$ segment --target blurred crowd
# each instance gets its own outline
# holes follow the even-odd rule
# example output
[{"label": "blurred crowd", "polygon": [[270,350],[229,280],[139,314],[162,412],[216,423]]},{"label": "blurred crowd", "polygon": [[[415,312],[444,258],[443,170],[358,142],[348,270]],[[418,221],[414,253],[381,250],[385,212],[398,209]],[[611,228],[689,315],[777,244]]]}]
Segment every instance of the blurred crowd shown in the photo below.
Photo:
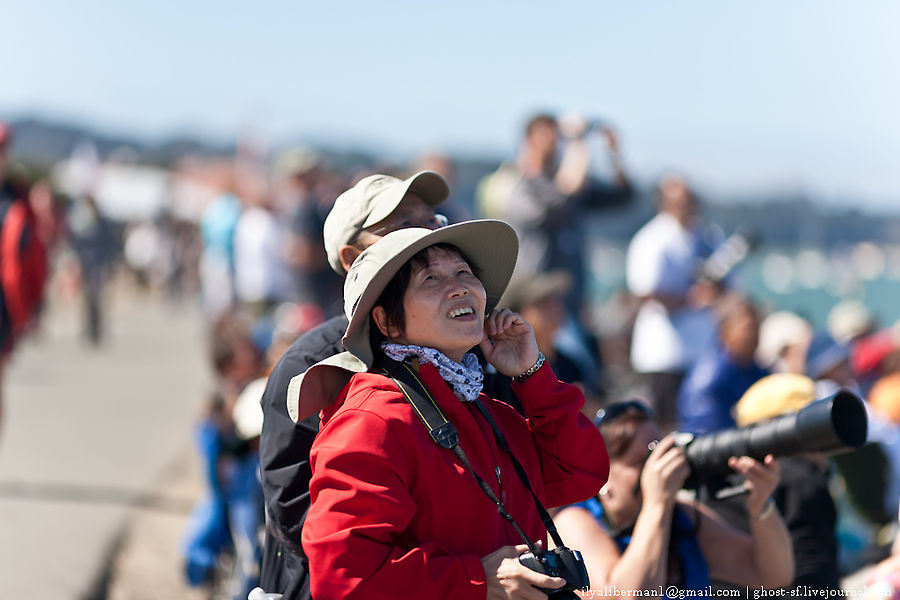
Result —
[{"label": "blurred crowd", "polygon": [[[636,397],[651,410],[662,434],[674,431],[705,434],[749,424],[736,410],[749,389],[774,374],[792,374],[815,387],[799,402],[758,409],[768,417],[847,388],[864,399],[869,418],[869,446],[837,457],[806,457],[782,468],[783,486],[803,486],[809,494],[773,494],[795,547],[795,583],[837,589],[840,577],[886,559],[870,576],[892,586],[895,575],[890,558],[900,504],[900,324],[880,323],[861,301],[838,301],[824,325],[757,300],[742,286],[739,270],[753,243],[738,231],[729,238],[703,220],[698,196],[685,175],[665,174],[652,188],[657,213],[635,233],[626,249],[626,287],[606,299],[590,298],[587,215],[601,215],[634,202],[643,192],[627,174],[617,133],[608,124],[541,113],[525,125],[518,154],[481,180],[474,199],[451,198],[434,209],[451,223],[478,217],[501,218],[514,227],[521,243],[516,272],[501,303],[524,316],[533,327],[540,349],[560,379],[580,386],[587,399],[584,411],[591,417],[617,401]],[[404,178],[425,169],[440,173],[454,190],[453,161],[436,153],[409,165],[337,166],[315,150],[300,148],[274,154],[241,150],[229,160],[181,161],[172,177],[203,190],[193,210],[164,210],[149,218],[127,221],[109,217],[90,185],[64,193],[55,179],[35,176],[16,162],[13,130],[0,122],[0,264],[2,371],[18,340],[37,327],[51,274],[55,292],[82,295],[85,342],[97,346],[108,336],[106,287],[115,273],[178,302],[199,302],[206,326],[210,364],[216,379],[195,432],[208,496],[195,508],[183,550],[189,582],[207,586],[229,556],[226,597],[243,598],[259,581],[265,515],[259,477],[260,400],[269,374],[289,346],[300,336],[342,312],[342,280],[327,257],[322,228],[337,196],[373,171]],[[796,393],[794,384],[779,378],[764,396],[763,405]],[[602,177],[593,172],[599,159],[609,162]]]}]

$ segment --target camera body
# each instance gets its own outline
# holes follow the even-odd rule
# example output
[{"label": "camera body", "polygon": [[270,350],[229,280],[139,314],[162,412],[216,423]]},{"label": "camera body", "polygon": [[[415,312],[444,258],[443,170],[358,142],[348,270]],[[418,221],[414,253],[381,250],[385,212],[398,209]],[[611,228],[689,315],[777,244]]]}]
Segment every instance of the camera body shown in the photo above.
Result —
[{"label": "camera body", "polygon": [[575,598],[574,590],[588,590],[590,583],[584,562],[580,552],[562,546],[546,551],[541,551],[537,554],[526,552],[519,556],[519,562],[533,571],[554,577],[560,577],[566,580],[566,584],[562,588],[554,589],[539,588],[552,599]]}]

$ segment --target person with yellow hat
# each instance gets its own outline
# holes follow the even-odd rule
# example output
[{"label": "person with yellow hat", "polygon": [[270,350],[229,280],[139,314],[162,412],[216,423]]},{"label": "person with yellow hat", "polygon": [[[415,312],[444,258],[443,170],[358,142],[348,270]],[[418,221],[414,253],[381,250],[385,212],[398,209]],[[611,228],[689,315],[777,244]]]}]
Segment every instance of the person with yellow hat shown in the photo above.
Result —
[{"label": "person with yellow hat", "polygon": [[[825,456],[820,454],[806,454],[778,459],[781,472],[780,481],[772,496],[779,511],[782,515],[789,532],[795,558],[795,574],[791,587],[798,589],[834,590],[839,589],[838,543],[836,535],[837,509],[828,487],[831,467]],[[779,373],[762,378],[748,389],[736,405],[735,410],[737,424],[742,427],[765,421],[781,415],[799,411],[817,398],[815,381],[806,376],[788,373]]]}]

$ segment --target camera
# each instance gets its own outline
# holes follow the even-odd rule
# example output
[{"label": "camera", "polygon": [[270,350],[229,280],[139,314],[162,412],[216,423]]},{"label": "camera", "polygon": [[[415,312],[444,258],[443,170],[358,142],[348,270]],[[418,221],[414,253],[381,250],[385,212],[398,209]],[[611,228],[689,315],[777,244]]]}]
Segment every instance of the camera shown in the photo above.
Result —
[{"label": "camera", "polygon": [[561,577],[567,582],[562,588],[554,589],[538,588],[547,594],[549,598],[556,600],[575,598],[574,590],[588,590],[590,583],[586,568],[580,552],[561,545],[551,550],[540,551],[536,554],[529,551],[519,556],[519,562],[533,571],[554,577]]},{"label": "camera", "polygon": [[778,458],[806,452],[825,452],[830,453],[858,448],[865,444],[867,435],[867,415],[862,400],[849,390],[843,389],[833,395],[813,402],[797,412],[779,416],[765,422],[699,436],[677,434],[676,443],[684,449],[691,471],[686,487],[693,488],[709,484],[732,473],[727,461],[732,456],[748,456],[761,461],[768,453]]}]

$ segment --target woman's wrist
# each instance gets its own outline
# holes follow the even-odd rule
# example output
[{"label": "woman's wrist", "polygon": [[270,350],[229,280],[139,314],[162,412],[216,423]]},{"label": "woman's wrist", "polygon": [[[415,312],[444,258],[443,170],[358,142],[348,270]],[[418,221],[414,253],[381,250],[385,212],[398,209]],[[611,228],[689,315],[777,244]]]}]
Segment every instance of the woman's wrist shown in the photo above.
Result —
[{"label": "woman's wrist", "polygon": [[538,358],[530,367],[520,372],[518,375],[512,376],[512,381],[518,383],[524,382],[541,368],[545,362],[545,358],[542,352],[538,352]]}]

